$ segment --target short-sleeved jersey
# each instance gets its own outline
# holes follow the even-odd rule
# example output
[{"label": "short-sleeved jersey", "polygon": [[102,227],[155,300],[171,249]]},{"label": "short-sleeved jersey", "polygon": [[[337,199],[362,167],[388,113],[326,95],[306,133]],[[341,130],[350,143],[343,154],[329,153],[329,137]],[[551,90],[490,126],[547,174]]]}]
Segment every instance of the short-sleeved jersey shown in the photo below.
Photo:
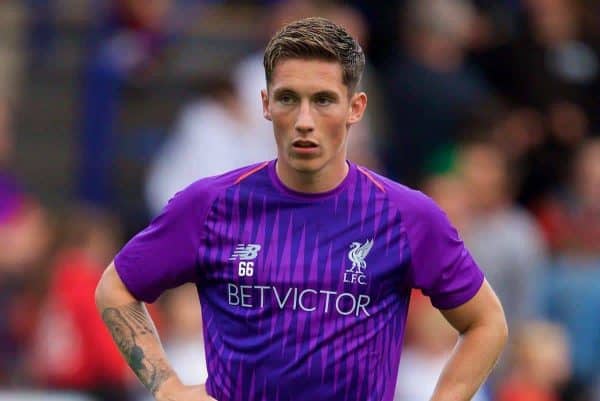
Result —
[{"label": "short-sleeved jersey", "polygon": [[206,385],[208,393],[220,401],[356,400],[391,401],[393,397],[411,288],[420,288],[438,308],[447,309],[461,305],[475,295],[483,281],[483,276],[447,218],[428,197],[351,163],[345,181],[327,193],[307,194],[291,191],[279,179],[275,170],[275,160],[200,180],[176,195],[157,218],[125,246],[115,259],[117,271],[131,293],[140,300],[152,303],[163,291],[188,282],[197,283],[204,321],[204,337],[209,375]]}]

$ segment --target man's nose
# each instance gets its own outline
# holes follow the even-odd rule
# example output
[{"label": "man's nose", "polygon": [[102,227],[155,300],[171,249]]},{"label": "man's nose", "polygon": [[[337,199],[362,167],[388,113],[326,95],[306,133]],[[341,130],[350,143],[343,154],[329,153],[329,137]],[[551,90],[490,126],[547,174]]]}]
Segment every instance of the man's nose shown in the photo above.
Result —
[{"label": "man's nose", "polygon": [[296,130],[302,133],[311,133],[314,129],[314,121],[311,112],[310,103],[307,99],[301,102],[300,107],[295,126]]}]

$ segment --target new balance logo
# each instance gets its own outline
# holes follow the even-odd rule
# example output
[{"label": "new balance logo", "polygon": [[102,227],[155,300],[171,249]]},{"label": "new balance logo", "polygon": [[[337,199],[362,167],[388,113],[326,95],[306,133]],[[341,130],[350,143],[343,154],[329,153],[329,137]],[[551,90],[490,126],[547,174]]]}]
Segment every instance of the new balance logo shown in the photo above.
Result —
[{"label": "new balance logo", "polygon": [[249,260],[253,260],[257,257],[258,253],[261,249],[261,245],[257,244],[242,244],[237,245],[233,253],[228,260],[239,260],[244,261]]}]

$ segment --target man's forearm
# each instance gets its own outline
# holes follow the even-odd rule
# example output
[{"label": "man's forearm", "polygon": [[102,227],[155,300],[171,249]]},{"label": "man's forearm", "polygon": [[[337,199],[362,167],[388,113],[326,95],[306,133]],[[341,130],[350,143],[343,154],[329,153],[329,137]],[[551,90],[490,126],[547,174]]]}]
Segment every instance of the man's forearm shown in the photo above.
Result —
[{"label": "man's forearm", "polygon": [[136,302],[118,307],[107,307],[102,310],[102,317],[119,349],[133,371],[147,389],[154,395],[164,382],[175,375],[167,361],[151,321],[143,304]]},{"label": "man's forearm", "polygon": [[471,399],[489,374],[496,362],[505,344],[507,336],[505,325],[472,327],[461,336],[454,351],[446,365],[439,379],[431,401],[467,401]]},{"label": "man's forearm", "polygon": [[180,385],[179,379],[169,364],[152,321],[144,305],[133,297],[127,290],[116,272],[113,263],[105,272],[96,289],[96,303],[102,317],[117,346],[132,370],[143,384],[157,399],[161,399],[160,395],[167,387]]}]

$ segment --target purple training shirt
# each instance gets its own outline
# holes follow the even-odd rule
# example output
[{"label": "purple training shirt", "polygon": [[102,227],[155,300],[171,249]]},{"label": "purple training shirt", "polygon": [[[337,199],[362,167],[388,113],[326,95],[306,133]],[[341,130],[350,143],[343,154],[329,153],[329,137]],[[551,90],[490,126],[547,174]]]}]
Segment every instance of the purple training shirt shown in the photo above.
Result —
[{"label": "purple training shirt", "polygon": [[208,372],[207,392],[220,401],[265,401],[318,400],[337,401],[392,401],[394,391],[411,288],[420,288],[437,308],[447,309],[461,305],[475,295],[483,281],[483,275],[445,215],[428,197],[351,163],[348,175],[338,187],[326,193],[305,195],[286,188],[275,174],[275,160],[242,168],[219,176],[201,179],[176,195],[156,219],[124,247],[115,260],[118,273],[131,293],[140,300],[151,303],[165,290],[190,282],[197,284],[202,308]]}]

